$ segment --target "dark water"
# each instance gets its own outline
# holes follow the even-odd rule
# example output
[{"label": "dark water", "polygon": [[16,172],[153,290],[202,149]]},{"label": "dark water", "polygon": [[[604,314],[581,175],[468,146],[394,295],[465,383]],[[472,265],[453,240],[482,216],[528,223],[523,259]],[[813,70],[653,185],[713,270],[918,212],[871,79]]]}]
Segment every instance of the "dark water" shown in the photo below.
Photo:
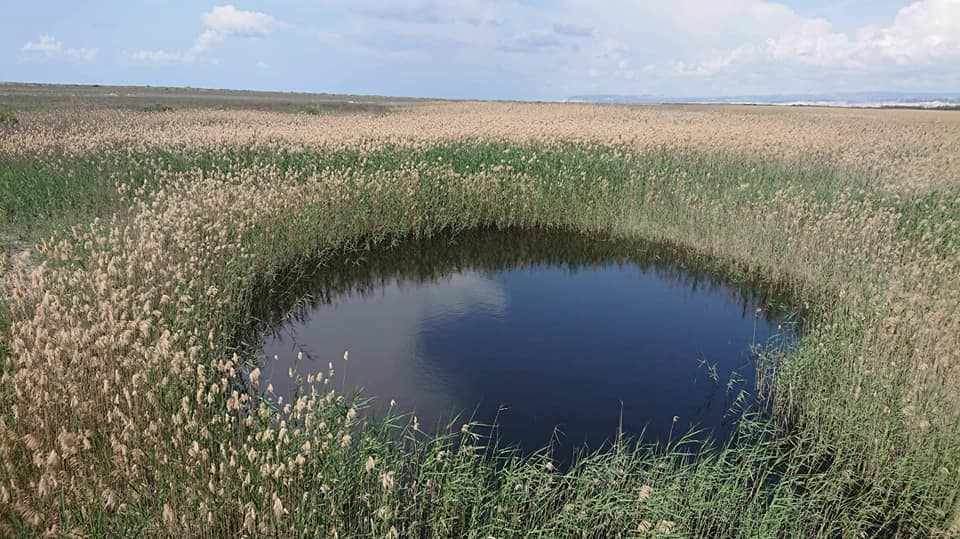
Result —
[{"label": "dark water", "polygon": [[280,396],[294,393],[288,372],[300,351],[304,357],[300,371],[325,370],[329,361],[337,368],[333,386],[347,392],[358,389],[375,398],[374,413],[395,399],[399,410],[415,413],[425,431],[460,414],[484,422],[497,422],[500,443],[535,451],[557,436],[561,447],[600,447],[622,428],[628,434],[650,441],[674,439],[692,427],[708,429],[715,437],[725,437],[736,414],[730,412],[739,393],[750,395],[755,386],[755,373],[751,345],[768,343],[786,309],[769,288],[755,283],[727,284],[698,257],[669,246],[560,232],[480,231],[425,241],[413,241],[374,252],[352,252],[298,280],[278,298],[263,345],[266,358],[264,373]]}]

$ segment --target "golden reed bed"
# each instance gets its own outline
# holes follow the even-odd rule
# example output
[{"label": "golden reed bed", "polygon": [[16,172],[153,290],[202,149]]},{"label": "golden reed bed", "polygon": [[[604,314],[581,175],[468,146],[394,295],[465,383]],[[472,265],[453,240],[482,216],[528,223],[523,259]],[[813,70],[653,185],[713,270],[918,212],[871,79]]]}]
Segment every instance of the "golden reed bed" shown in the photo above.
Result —
[{"label": "golden reed bed", "polygon": [[[47,201],[56,186],[78,189],[101,173],[70,165],[69,156],[115,147],[100,162],[131,160],[123,170],[149,170],[150,190],[116,177],[123,210],[101,219],[87,219],[16,256],[2,282],[10,320],[9,362],[0,370],[0,536],[36,534],[91,536],[478,536],[640,536],[663,533],[694,537],[741,536],[955,536],[960,527],[957,385],[960,378],[960,224],[951,190],[931,191],[960,180],[960,113],[757,107],[608,107],[550,104],[448,103],[402,108],[383,115],[329,115],[197,110],[150,112],[89,107],[22,115],[19,126],[0,134],[0,154],[62,165],[42,169],[27,200]],[[360,238],[386,238],[491,224],[613,230],[616,235],[669,241],[723,262],[733,270],[788,279],[822,308],[800,346],[775,371],[776,417],[783,418],[783,442],[737,446],[682,466],[682,454],[610,453],[563,477],[538,458],[501,466],[480,459],[473,432],[463,432],[456,448],[419,438],[415,421],[406,429],[408,446],[363,428],[352,402],[322,386],[332,372],[308,374],[304,395],[275,407],[262,396],[252,359],[233,355],[232,334],[252,317],[247,293],[258,281]],[[244,144],[273,144],[277,149],[320,146],[362,151],[393,142],[409,146],[377,155],[391,166],[287,169],[280,152],[244,151]],[[874,174],[895,194],[839,184],[847,176],[802,175],[757,161],[840,164]],[[663,147],[746,155],[749,160],[634,157],[632,173],[616,167],[619,148],[591,148],[590,141],[644,149]],[[546,142],[542,147],[497,146],[480,168],[456,167],[491,147],[423,153],[439,142],[474,139]],[[577,157],[538,176],[503,164],[508,151],[512,161]],[[24,184],[31,171],[12,159],[7,177]],[[188,162],[181,171],[159,152],[139,151],[167,147]],[[192,147],[211,148],[210,155],[188,156]],[[553,147],[564,139],[588,144]]]},{"label": "golden reed bed", "polygon": [[480,137],[518,141],[547,141],[568,140],[619,143],[642,149],[662,146],[745,153],[795,161],[821,160],[869,173],[882,179],[891,188],[914,190],[960,181],[960,111],[850,109],[805,107],[683,105],[679,106],[602,106],[578,104],[471,103],[465,102],[407,106],[382,115],[317,115],[254,111],[183,110],[153,113],[85,106],[73,109],[21,114],[21,128],[0,138],[0,154],[23,154],[54,147],[73,155],[119,144],[136,147],[165,146],[216,146],[267,142],[304,147],[353,145],[359,142],[412,144]]}]

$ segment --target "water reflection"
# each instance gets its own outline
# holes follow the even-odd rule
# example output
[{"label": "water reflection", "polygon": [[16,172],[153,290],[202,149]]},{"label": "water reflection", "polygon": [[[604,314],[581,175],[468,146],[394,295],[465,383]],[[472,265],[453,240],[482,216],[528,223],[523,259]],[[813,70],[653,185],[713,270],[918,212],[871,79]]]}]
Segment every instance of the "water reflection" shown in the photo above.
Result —
[{"label": "water reflection", "polygon": [[[498,423],[501,442],[530,450],[543,446],[558,428],[567,448],[585,443],[596,448],[621,428],[635,435],[643,431],[647,440],[664,439],[693,425],[709,429],[722,436],[728,427],[726,413],[738,391],[752,391],[754,375],[749,346],[767,341],[789,309],[784,292],[747,276],[735,281],[694,254],[672,246],[555,231],[492,231],[486,230],[405,242],[383,250],[340,253],[326,265],[300,266],[273,292],[262,331],[264,356],[280,358],[265,362],[264,373],[281,396],[294,391],[286,373],[300,351],[308,370],[316,370],[336,361],[338,372],[334,384],[346,391],[361,388],[384,404],[394,398],[404,410],[415,412],[425,428],[460,414]],[[339,360],[344,350],[351,351],[348,364]]]}]

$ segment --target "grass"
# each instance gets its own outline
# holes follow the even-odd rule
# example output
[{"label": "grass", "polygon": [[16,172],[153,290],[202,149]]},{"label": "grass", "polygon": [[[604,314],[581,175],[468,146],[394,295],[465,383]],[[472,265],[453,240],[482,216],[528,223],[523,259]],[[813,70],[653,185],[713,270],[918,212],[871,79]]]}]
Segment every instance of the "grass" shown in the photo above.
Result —
[{"label": "grass", "polygon": [[9,128],[14,127],[18,125],[19,121],[16,114],[12,109],[5,106],[0,106],[0,128]]},{"label": "grass", "polygon": [[[748,158],[739,153],[578,142],[534,142],[462,138],[456,140],[305,148],[290,144],[104,148],[79,155],[10,155],[0,160],[0,191],[6,231],[36,243],[30,259],[12,263],[5,280],[9,327],[0,401],[0,531],[4,535],[75,532],[91,535],[186,535],[498,536],[948,536],[959,521],[957,493],[960,446],[956,388],[960,247],[955,236],[960,216],[949,186],[913,194],[893,194],[868,176],[843,171],[826,163]],[[769,363],[773,415],[746,414],[732,442],[718,446],[683,437],[668,447],[637,446],[627,438],[560,471],[547,451],[529,457],[488,445],[482,424],[434,436],[419,431],[413,418],[398,414],[373,423],[357,413],[365,397],[328,392],[334,372],[303,373],[303,398],[283,404],[264,396],[254,358],[236,349],[235,336],[256,319],[258,288],[298,295],[291,268],[330,261],[342,253],[381,249],[409,237],[436,238],[487,226],[573,230],[672,245],[728,282],[777,281],[808,305],[810,325],[794,351]]]},{"label": "grass", "polygon": [[[514,144],[480,141],[459,141],[414,149],[390,144],[372,151],[356,148],[309,151],[270,147],[232,147],[212,149],[180,149],[140,152],[118,147],[70,160],[38,160],[34,158],[5,158],[0,173],[0,201],[7,225],[26,230],[42,222],[60,224],[79,222],[83,217],[104,216],[119,209],[123,199],[115,186],[120,179],[131,188],[152,188],[163,183],[156,171],[174,174],[194,169],[213,170],[224,167],[247,168],[269,165],[300,179],[329,170],[356,170],[366,175],[396,172],[420,163],[441,164],[458,175],[475,175],[499,166],[513,176],[530,176],[543,185],[573,175],[622,183],[634,177],[662,181],[674,173],[694,190],[733,201],[761,201],[786,187],[800,187],[826,202],[843,190],[860,192],[869,182],[860,176],[842,175],[816,167],[742,160],[737,157],[693,152],[662,151],[637,155],[613,146],[569,144],[518,146]],[[585,195],[590,192],[590,181],[575,184],[582,187]],[[720,170],[724,175],[707,179]],[[45,231],[59,227],[46,225]],[[558,207],[565,201],[554,201]]]},{"label": "grass", "polygon": [[951,186],[904,199],[891,202],[900,212],[899,228],[908,241],[921,243],[930,247],[948,257],[954,255],[960,247],[960,229],[957,224],[957,217],[960,213],[960,188]]}]

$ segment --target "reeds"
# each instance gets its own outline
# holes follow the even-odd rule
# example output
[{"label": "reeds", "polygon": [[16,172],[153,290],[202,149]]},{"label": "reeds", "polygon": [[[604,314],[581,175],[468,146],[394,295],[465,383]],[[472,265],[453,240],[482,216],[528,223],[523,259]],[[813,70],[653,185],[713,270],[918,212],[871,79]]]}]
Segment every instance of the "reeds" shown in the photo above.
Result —
[{"label": "reeds", "polygon": [[[18,145],[1,142],[7,227],[38,227],[61,210],[80,205],[71,228],[55,223],[32,233],[42,241],[12,258],[4,280],[9,318],[0,391],[0,532],[107,535],[548,536],[723,536],[945,535],[956,524],[960,437],[957,390],[960,379],[960,216],[950,190],[926,181],[919,195],[906,188],[910,174],[873,181],[859,168],[836,168],[850,156],[828,159],[832,143],[780,142],[765,154],[766,133],[734,149],[719,144],[724,128],[742,138],[761,121],[813,130],[831,119],[822,111],[771,118],[737,110],[732,119],[710,109],[612,109],[507,105],[448,105],[377,117],[316,118],[263,113],[157,112],[133,121],[128,112],[96,112],[113,123],[99,136],[83,124],[54,139],[62,116],[33,115]],[[769,384],[774,416],[746,415],[731,443],[717,448],[684,436],[667,447],[639,447],[624,440],[561,471],[546,452],[526,457],[488,444],[479,425],[434,436],[421,432],[415,418],[394,415],[374,424],[363,419],[361,398],[335,393],[327,382],[345,359],[333,358],[326,372],[306,373],[301,394],[289,403],[271,398],[251,358],[236,348],[235,336],[253,323],[254,289],[307,259],[322,260],[343,249],[371,248],[409,236],[425,237],[484,226],[575,229],[682,246],[736,282],[762,276],[785,284],[808,305],[809,327],[795,350],[777,360],[776,377]],[[650,114],[676,123],[717,122],[715,128],[663,149],[641,127]],[[889,131],[855,139],[860,145],[926,131],[917,113],[883,112],[866,115]],[[937,164],[944,146],[927,148],[918,135],[907,162]],[[621,144],[609,138],[630,132],[634,138]],[[671,136],[694,136],[678,126]]]},{"label": "reeds", "polygon": [[202,147],[211,149],[255,145],[305,149],[374,147],[389,144],[426,147],[453,140],[480,139],[489,141],[554,143],[558,141],[621,145],[640,152],[666,148],[755,156],[790,162],[827,162],[864,171],[891,189],[913,191],[952,184],[960,178],[960,165],[955,157],[960,141],[960,116],[951,111],[883,110],[716,106],[653,107],[568,104],[469,103],[426,104],[390,109],[390,113],[321,115],[295,114],[249,110],[217,110],[197,108],[155,112],[101,108],[82,103],[72,108],[22,112],[16,136],[0,136],[0,154],[32,156],[41,151],[74,156],[116,148],[165,150]]}]

